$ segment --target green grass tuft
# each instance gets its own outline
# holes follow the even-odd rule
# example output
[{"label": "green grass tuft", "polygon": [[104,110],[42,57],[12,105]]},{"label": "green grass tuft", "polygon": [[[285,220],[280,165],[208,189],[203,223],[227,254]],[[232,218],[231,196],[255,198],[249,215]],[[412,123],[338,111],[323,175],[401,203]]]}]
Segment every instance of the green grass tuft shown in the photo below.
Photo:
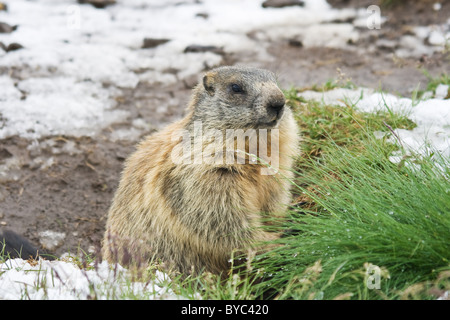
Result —
[{"label": "green grass tuft", "polygon": [[[312,298],[331,299],[338,297],[350,297],[358,299],[399,298],[407,288],[420,282],[436,279],[439,273],[450,269],[450,205],[449,170],[442,172],[440,168],[449,168],[449,160],[441,158],[422,159],[420,164],[411,162],[400,168],[385,157],[386,142],[368,138],[363,151],[355,152],[339,146],[328,149],[320,162],[310,162],[307,174],[301,174],[299,179],[305,187],[297,186],[309,201],[306,208],[292,212],[286,228],[293,230],[295,234],[282,238],[279,242],[282,246],[262,259],[256,267],[265,269],[266,274],[271,274],[258,289],[264,294],[264,285],[273,289],[272,294],[281,298],[304,299]],[[380,268],[380,289],[370,289],[367,284],[368,274],[366,269],[372,265]],[[429,295],[425,293],[421,297],[425,298]]]}]

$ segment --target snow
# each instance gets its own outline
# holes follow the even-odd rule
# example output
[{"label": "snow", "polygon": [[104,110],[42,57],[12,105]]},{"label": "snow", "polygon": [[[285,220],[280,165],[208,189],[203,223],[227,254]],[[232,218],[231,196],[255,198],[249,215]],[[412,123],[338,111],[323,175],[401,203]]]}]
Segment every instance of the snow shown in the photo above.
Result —
[{"label": "snow", "polygon": [[449,94],[449,85],[441,84],[440,84],[436,87],[435,92],[435,97],[441,99],[445,99]]},{"label": "snow", "polygon": [[[171,85],[185,78],[199,75],[205,66],[214,66],[221,62],[222,56],[211,52],[199,53],[182,53],[186,47],[193,44],[218,46],[229,52],[252,51],[257,60],[271,60],[271,56],[266,53],[267,40],[299,38],[305,47],[322,46],[352,49],[348,44],[349,40],[356,41],[359,37],[358,27],[368,19],[368,12],[363,9],[334,9],[324,0],[307,0],[304,7],[291,7],[279,9],[262,8],[260,1],[248,0],[206,1],[157,1],[135,0],[121,1],[104,9],[97,9],[90,5],[78,5],[74,0],[43,0],[37,1],[15,0],[8,3],[8,12],[0,11],[0,20],[11,25],[18,25],[17,30],[9,34],[0,34],[0,41],[7,45],[16,42],[24,46],[22,50],[7,52],[0,50],[0,68],[17,69],[19,74],[0,75],[0,112],[2,116],[0,124],[0,139],[17,135],[30,139],[38,139],[50,135],[85,136],[95,136],[101,129],[129,116],[128,110],[118,110],[114,98],[119,95],[122,88],[134,88],[141,81],[149,83]],[[404,37],[396,55],[421,54],[440,49],[449,38],[448,25],[417,28],[414,35]],[[144,38],[158,38],[171,40],[152,49],[141,49]],[[178,70],[177,77],[164,71],[170,68]],[[426,37],[435,46],[424,46],[423,42]],[[353,18],[355,23],[333,23]],[[246,35],[257,30],[258,37],[253,38]],[[208,19],[201,17],[199,13],[208,14]]]},{"label": "snow", "polygon": [[[0,49],[0,70],[15,70],[0,76],[0,139],[17,136],[35,141],[28,148],[36,148],[37,138],[43,145],[50,143],[48,138],[56,135],[79,136],[95,136],[102,129],[129,116],[129,111],[118,109],[115,99],[124,88],[134,88],[140,82],[169,85],[201,73],[205,66],[216,66],[222,59],[220,55],[212,53],[182,53],[186,47],[193,44],[219,46],[232,53],[244,51],[253,52],[255,60],[271,60],[266,51],[267,40],[298,38],[305,47],[320,46],[354,49],[348,45],[349,40],[357,41],[359,34],[358,28],[367,26],[367,10],[334,9],[324,0],[305,0],[305,6],[279,9],[263,9],[259,0],[193,1],[126,0],[104,9],[97,9],[89,5],[79,5],[73,0],[8,1],[8,12],[0,11],[0,21],[19,26],[17,30],[9,34],[0,34],[0,41],[7,45],[15,42],[25,46],[21,50],[6,52]],[[109,299],[128,294],[157,299],[179,298],[162,283],[169,280],[166,275],[159,273],[151,283],[127,282],[128,271],[119,266],[111,266],[104,263],[86,270],[78,268],[73,262],[40,260],[36,265],[18,258],[0,264],[0,299],[87,299],[91,297]],[[408,112],[409,116],[418,126],[413,130],[395,130],[401,140],[413,150],[423,150],[424,138],[446,156],[450,156],[449,140],[450,124],[450,100],[444,100],[449,86],[437,87],[435,97],[418,102],[365,88],[355,90],[337,89],[325,93],[303,92],[304,98],[321,100],[327,103],[338,103],[342,100],[355,104],[360,110],[370,112],[388,107],[392,110]],[[403,38],[395,54],[401,56],[428,54],[441,49],[450,38],[448,30],[449,20],[445,26],[415,28],[413,34]],[[145,123],[133,122],[133,128],[116,130],[111,137],[112,141],[139,136],[139,129],[145,130]],[[144,38],[163,38],[171,41],[152,49],[141,49]],[[0,166],[0,175],[15,165],[14,158]],[[164,72],[169,68],[179,70],[177,76]],[[354,23],[333,23],[344,20],[354,18]],[[257,36],[253,38],[246,35],[256,31]],[[202,18],[199,13],[207,13],[208,19]],[[426,38],[432,47],[423,45]],[[43,161],[53,163],[51,158]]]},{"label": "snow", "polygon": [[[192,0],[176,6],[174,1],[163,4],[159,1],[120,1],[115,5],[100,10],[88,5],[77,5],[71,0],[50,0],[32,1],[16,0],[8,4],[8,12],[0,12],[0,20],[20,27],[10,34],[0,34],[0,41],[6,44],[17,42],[23,45],[24,49],[7,53],[0,49],[0,67],[21,69],[20,76],[14,79],[7,75],[0,76],[2,92],[0,99],[0,111],[5,123],[0,128],[0,139],[16,135],[31,139],[52,135],[91,136],[128,115],[126,110],[115,110],[114,97],[120,88],[134,88],[140,81],[169,84],[199,73],[206,65],[217,65],[221,60],[220,56],[211,52],[182,54],[183,50],[190,44],[201,44],[225,47],[230,51],[249,50],[262,53],[265,49],[247,37],[246,33],[254,29],[272,26],[276,37],[289,26],[291,32],[299,32],[299,26],[315,25],[328,19],[339,17],[343,11],[331,10],[325,1],[308,1],[306,8],[294,8],[287,10],[272,10],[262,9],[258,1],[206,1],[201,5]],[[153,49],[140,49],[145,37],[166,38],[172,40]],[[340,46],[346,42],[345,33],[351,28],[350,24],[341,31],[341,37],[333,36],[333,43]],[[167,68],[180,69],[178,77],[164,73]],[[209,14],[208,21],[195,15],[201,11]],[[147,70],[140,74],[134,70]],[[108,90],[102,84],[110,84]],[[236,11],[237,3],[241,9]],[[248,15],[250,9],[254,14]]]},{"label": "snow", "polygon": [[45,299],[52,300],[58,300],[113,299],[132,297],[138,297],[148,299],[184,299],[172,292],[164,282],[171,281],[165,274],[159,271],[155,271],[154,280],[146,282],[130,281],[130,275],[128,271],[119,265],[110,265],[106,262],[102,262],[96,266],[91,265],[89,269],[81,269],[70,261],[49,261],[41,259],[33,263],[20,259],[10,259],[0,265],[0,300],[15,300],[20,299],[41,300]]},{"label": "snow", "polygon": [[[88,81],[79,82],[69,77],[55,76],[57,77],[34,77],[22,81],[15,87],[5,79],[7,93],[5,102],[1,102],[0,112],[7,121],[7,125],[0,129],[0,138],[16,135],[30,139],[34,139],[44,136],[68,134],[74,136],[93,135],[98,132],[98,128],[106,126],[118,121],[126,115],[125,111],[117,110],[106,112],[113,106],[114,102],[110,101],[108,92],[100,84]],[[21,99],[20,92],[26,92],[26,99]]]}]

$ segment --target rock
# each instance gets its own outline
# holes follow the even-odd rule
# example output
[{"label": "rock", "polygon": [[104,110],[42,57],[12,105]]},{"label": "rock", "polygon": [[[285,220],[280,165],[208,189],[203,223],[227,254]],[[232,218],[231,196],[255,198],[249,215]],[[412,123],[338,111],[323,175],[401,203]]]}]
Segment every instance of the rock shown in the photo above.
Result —
[{"label": "rock", "polygon": [[280,8],[290,6],[304,6],[304,2],[301,0],[267,0],[262,3],[262,7],[265,8],[271,7],[274,8]]},{"label": "rock", "polygon": [[396,41],[391,40],[387,39],[379,39],[378,41],[377,39],[376,45],[380,50],[384,50],[392,52],[396,49],[397,49],[398,45]]},{"label": "rock", "polygon": [[293,47],[297,47],[299,48],[303,47],[303,44],[301,40],[295,39],[289,39],[288,41],[289,45]]},{"label": "rock", "polygon": [[207,19],[209,18],[209,14],[204,12],[200,12],[196,14],[196,17],[201,17],[199,18]]},{"label": "rock", "polygon": [[7,150],[9,149],[4,148],[0,148],[0,162],[5,159],[13,157],[13,154],[12,153]]},{"label": "rock", "polygon": [[7,11],[7,5],[1,2],[0,3],[0,11]]},{"label": "rock", "polygon": [[18,26],[10,26],[9,24],[2,22],[0,22],[0,33],[10,33],[16,30]]},{"label": "rock", "polygon": [[223,49],[215,46],[194,45],[189,45],[191,46],[186,47],[184,51],[184,53],[193,53],[210,52],[215,53],[220,55],[224,55],[225,53]]},{"label": "rock", "polygon": [[118,150],[117,152],[116,150],[115,156],[116,154],[116,159],[120,161],[124,161],[126,160],[128,156],[128,152],[126,152],[122,150]]},{"label": "rock", "polygon": [[8,45],[5,50],[7,52],[14,51],[24,48],[21,44],[17,43],[12,43]]},{"label": "rock", "polygon": [[148,38],[144,38],[143,43],[141,48],[143,49],[152,48],[156,47],[162,44],[166,43],[170,41],[170,39],[162,39]]},{"label": "rock", "polygon": [[104,156],[100,154],[97,152],[90,152],[87,157],[87,161],[91,164],[96,165],[102,164],[104,161]]},{"label": "rock", "polygon": [[78,3],[83,4],[90,4],[99,9],[107,7],[107,6],[115,4],[117,2],[114,0],[78,0]]}]

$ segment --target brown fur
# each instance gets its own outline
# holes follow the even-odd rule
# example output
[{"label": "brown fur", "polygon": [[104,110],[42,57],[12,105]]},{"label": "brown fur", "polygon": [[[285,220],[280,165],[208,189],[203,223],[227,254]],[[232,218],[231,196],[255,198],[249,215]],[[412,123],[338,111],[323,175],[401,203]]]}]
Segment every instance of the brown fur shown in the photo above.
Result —
[{"label": "brown fur", "polygon": [[[292,158],[297,152],[298,136],[297,127],[289,109],[285,106],[276,124],[263,124],[273,120],[274,114],[267,106],[274,103],[284,103],[284,96],[276,85],[274,75],[264,70],[235,67],[222,67],[209,72],[195,89],[185,118],[148,137],[138,145],[137,150],[126,162],[121,181],[110,209],[103,244],[104,259],[124,261],[127,254],[134,262],[138,260],[146,262],[153,258],[161,259],[167,266],[186,274],[192,271],[204,270],[219,273],[229,269],[229,261],[233,251],[244,252],[256,242],[275,239],[278,235],[262,230],[262,216],[275,214],[283,215],[290,198],[288,178],[292,177]],[[279,129],[279,169],[276,175],[261,175],[261,169],[265,166],[261,163],[251,164],[247,155],[245,164],[176,164],[172,157],[179,140],[170,138],[180,129],[186,129],[193,135],[194,121],[202,121],[204,131],[209,128],[225,129],[272,128]],[[245,93],[237,94],[231,91],[230,84],[236,82],[245,88]],[[217,142],[202,142],[201,150],[217,150]],[[270,153],[270,134],[267,142]],[[194,153],[200,151],[194,148]]]}]

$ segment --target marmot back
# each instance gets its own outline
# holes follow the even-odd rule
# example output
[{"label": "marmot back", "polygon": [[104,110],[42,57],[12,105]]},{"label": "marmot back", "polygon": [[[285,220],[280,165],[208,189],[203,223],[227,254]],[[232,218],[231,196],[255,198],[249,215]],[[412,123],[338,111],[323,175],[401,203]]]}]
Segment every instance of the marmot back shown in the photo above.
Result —
[{"label": "marmot back", "polygon": [[127,159],[121,180],[109,212],[103,244],[104,258],[123,263],[148,261],[153,258],[161,260],[166,266],[184,273],[204,270],[216,273],[227,271],[233,251],[245,252],[257,242],[275,239],[278,235],[262,230],[262,218],[272,215],[283,215],[290,200],[289,181],[294,156],[298,153],[298,130],[290,110],[285,104],[285,97],[277,85],[274,74],[266,70],[238,67],[220,67],[207,73],[200,84],[194,89],[187,116],[183,119],[148,137],[138,145],[136,152]]}]

